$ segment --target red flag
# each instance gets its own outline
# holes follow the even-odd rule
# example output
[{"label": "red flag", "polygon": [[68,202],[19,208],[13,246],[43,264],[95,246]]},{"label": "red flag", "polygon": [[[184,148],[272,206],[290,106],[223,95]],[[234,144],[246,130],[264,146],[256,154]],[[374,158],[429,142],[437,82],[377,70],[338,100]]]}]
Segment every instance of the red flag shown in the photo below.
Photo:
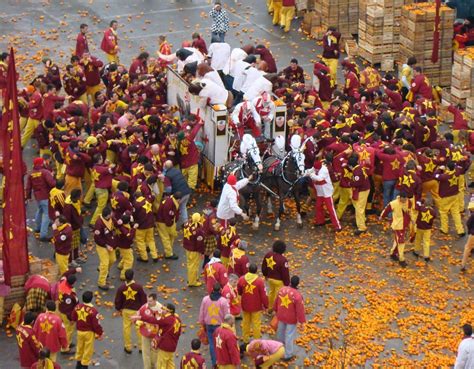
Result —
[{"label": "red flag", "polygon": [[434,64],[435,63],[439,60],[440,28],[440,16],[441,0],[436,0],[436,9],[435,22],[433,40],[433,46],[431,60]]},{"label": "red flag", "polygon": [[19,113],[16,82],[17,76],[15,65],[13,47],[10,52],[7,74],[7,84],[4,95],[4,105],[2,113],[2,120],[0,130],[0,136],[3,147],[3,170],[5,179],[4,196],[3,223],[2,229],[3,235],[3,264],[6,284],[11,286],[11,277],[26,274],[29,269],[26,223],[26,215],[23,176],[23,163],[20,136]]}]

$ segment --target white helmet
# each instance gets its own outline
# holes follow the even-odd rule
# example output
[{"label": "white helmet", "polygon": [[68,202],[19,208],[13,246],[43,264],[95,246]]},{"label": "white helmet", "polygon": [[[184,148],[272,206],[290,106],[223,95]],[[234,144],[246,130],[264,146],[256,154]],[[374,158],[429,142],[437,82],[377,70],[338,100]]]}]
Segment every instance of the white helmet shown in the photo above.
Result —
[{"label": "white helmet", "polygon": [[299,150],[301,146],[301,138],[300,136],[295,134],[295,135],[292,136],[290,141],[290,145],[293,151],[294,150]]},{"label": "white helmet", "polygon": [[247,153],[247,151],[255,144],[256,144],[255,140],[252,135],[248,134],[244,134],[240,145],[240,151],[242,155],[248,154]]},{"label": "white helmet", "polygon": [[282,135],[278,135],[275,139],[275,144],[276,146],[279,150],[283,150],[285,147],[285,140],[283,136]]}]

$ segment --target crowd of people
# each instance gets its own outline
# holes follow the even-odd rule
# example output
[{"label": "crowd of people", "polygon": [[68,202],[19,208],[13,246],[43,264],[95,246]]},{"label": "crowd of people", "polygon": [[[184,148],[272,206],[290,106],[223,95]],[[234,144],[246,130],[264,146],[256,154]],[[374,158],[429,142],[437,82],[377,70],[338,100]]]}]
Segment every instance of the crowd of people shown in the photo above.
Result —
[{"label": "crowd of people", "polygon": [[[134,280],[134,264],[178,259],[175,240],[181,231],[186,258],[188,288],[203,288],[205,292],[197,319],[201,328],[180,364],[182,368],[205,368],[205,360],[200,351],[202,343],[208,344],[212,367],[230,369],[239,367],[242,355],[248,354],[258,368],[268,368],[280,360],[294,360],[297,327],[306,321],[299,276],[290,274],[290,263],[285,256],[287,244],[278,239],[259,264],[247,254],[248,244],[239,234],[236,217],[249,218],[239,204],[239,191],[253,179],[228,176],[219,199],[210,199],[203,210],[187,216],[191,197],[196,197],[203,140],[199,135],[205,122],[197,115],[180,120],[175,107],[167,104],[166,67],[176,63],[176,70],[189,82],[189,93],[200,96],[202,108],[220,103],[230,109],[229,120],[237,141],[242,141],[240,156],[254,156],[259,142],[274,139],[290,151],[298,152],[304,163],[297,177],[307,182],[315,207],[314,226],[323,226],[330,221],[337,233],[353,207],[357,237],[367,232],[366,213],[389,219],[395,237],[389,256],[406,268],[405,244],[414,243],[413,256],[431,262],[430,241],[435,218],[440,218],[440,233],[450,234],[449,217],[453,220],[457,237],[466,236],[461,216],[465,210],[466,178],[470,168],[474,137],[468,117],[460,106],[448,106],[455,119],[450,130],[442,134],[439,93],[411,56],[403,66],[398,77],[390,73],[383,75],[372,65],[362,70],[352,59],[341,59],[340,33],[331,26],[323,37],[323,52],[309,80],[295,58],[280,72],[271,51],[264,45],[232,47],[224,41],[229,28],[229,17],[218,1],[209,14],[213,22],[210,46],[197,32],[174,52],[163,35],[155,58],[142,51],[128,68],[121,63],[117,21],[111,21],[100,43],[106,62],[89,52],[87,24],[81,24],[74,53],[63,71],[51,58],[43,59],[44,71],[19,92],[20,119],[23,148],[33,139],[39,152],[26,176],[25,198],[36,201],[35,234],[40,242],[52,243],[61,280],[51,286],[44,277],[34,275],[28,280],[25,312],[16,332],[21,368],[58,368],[56,354],[75,355],[76,369],[91,366],[95,340],[103,339],[102,317],[93,305],[94,293],[88,289],[78,298],[74,286],[88,256],[84,245],[92,239],[99,262],[96,287],[105,292],[115,288],[115,308],[123,319],[123,351],[132,354],[134,330],[145,368],[175,368],[174,358],[183,327],[175,304],[161,304],[156,293],[146,294],[142,285]],[[289,31],[294,1],[272,1],[273,21]],[[277,100],[287,105],[287,137],[271,137]],[[470,216],[461,268],[465,272],[469,254],[474,247],[474,215]],[[269,314],[277,339],[262,339],[263,313]],[[0,54],[0,88],[4,88],[9,54]],[[120,270],[121,286],[113,286],[108,275],[115,264]],[[236,336],[236,322],[241,320],[242,337]],[[255,176],[264,169],[256,159]],[[163,252],[154,239],[157,233]],[[467,209],[474,212],[474,200]],[[342,65],[343,77],[337,74]]]}]

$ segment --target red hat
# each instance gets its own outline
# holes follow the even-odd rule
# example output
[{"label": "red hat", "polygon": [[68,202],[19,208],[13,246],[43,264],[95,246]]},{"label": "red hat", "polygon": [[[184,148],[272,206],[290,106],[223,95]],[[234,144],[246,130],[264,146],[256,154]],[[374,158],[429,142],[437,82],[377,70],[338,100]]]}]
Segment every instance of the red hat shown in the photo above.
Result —
[{"label": "red hat", "polygon": [[321,160],[317,160],[316,162],[315,160],[313,167],[318,170],[322,168],[322,162]]},{"label": "red hat", "polygon": [[237,179],[235,175],[231,174],[232,175],[229,175],[227,179],[227,183],[233,186],[234,185],[236,185],[237,181]]},{"label": "red hat", "polygon": [[45,165],[44,164],[44,159],[40,157],[38,157],[33,160],[33,165],[36,167]]}]

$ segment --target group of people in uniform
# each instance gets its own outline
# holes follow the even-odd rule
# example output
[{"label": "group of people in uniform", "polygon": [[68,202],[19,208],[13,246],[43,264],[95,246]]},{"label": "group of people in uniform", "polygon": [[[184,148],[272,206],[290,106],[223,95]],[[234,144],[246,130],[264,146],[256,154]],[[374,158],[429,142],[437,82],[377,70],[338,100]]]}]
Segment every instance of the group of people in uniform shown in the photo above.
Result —
[{"label": "group of people in uniform", "polygon": [[[201,328],[180,364],[182,368],[205,368],[205,360],[199,351],[203,343],[208,344],[212,366],[223,369],[238,368],[243,354],[248,354],[259,368],[268,368],[279,360],[292,361],[295,356],[294,343],[298,326],[306,321],[299,276],[291,274],[284,241],[276,240],[259,265],[248,253],[249,244],[239,236],[236,217],[249,218],[239,205],[239,192],[252,178],[237,179],[234,174],[228,175],[219,200],[211,199],[202,211],[187,215],[191,197],[196,195],[201,152],[205,142],[199,134],[205,122],[197,115],[181,121],[166,100],[166,66],[176,62],[178,72],[190,82],[189,92],[201,97],[202,106],[221,104],[232,110],[228,120],[241,144],[241,155],[259,155],[257,141],[271,138],[271,127],[275,122],[275,104],[286,103],[288,111],[288,135],[274,138],[280,149],[298,152],[301,165],[299,177],[307,182],[315,207],[314,226],[323,226],[330,221],[337,233],[353,207],[357,237],[367,233],[366,214],[375,213],[390,220],[395,239],[388,255],[405,267],[405,243],[414,242],[413,255],[431,261],[430,240],[435,217],[440,219],[440,232],[450,234],[449,217],[454,223],[456,236],[466,236],[461,216],[465,210],[466,179],[474,137],[466,114],[458,105],[448,107],[454,118],[450,132],[442,133],[437,92],[412,57],[403,66],[399,78],[389,73],[383,76],[371,65],[361,71],[352,59],[340,60],[340,34],[331,26],[323,38],[323,58],[315,63],[311,83],[296,59],[279,74],[271,51],[263,45],[232,48],[218,35],[213,35],[209,48],[198,33],[173,53],[163,35],[156,58],[142,51],[127,68],[121,63],[117,21],[112,21],[101,42],[108,64],[89,53],[87,24],[81,24],[75,52],[63,71],[50,59],[44,59],[44,71],[19,93],[23,147],[34,137],[40,154],[27,174],[26,197],[36,201],[35,233],[41,242],[52,243],[61,279],[51,286],[42,276],[32,276],[27,284],[26,312],[16,334],[22,368],[59,368],[55,354],[75,355],[76,368],[81,369],[91,366],[95,341],[104,336],[100,311],[93,306],[94,292],[85,290],[79,300],[74,286],[88,256],[83,246],[93,239],[99,263],[96,287],[106,292],[115,287],[115,308],[123,319],[123,350],[128,354],[133,353],[132,332],[136,330],[144,368],[171,369],[183,328],[175,304],[161,304],[156,293],[147,294],[134,277],[134,264],[179,259],[175,241],[182,230],[186,259],[188,288],[206,289],[197,320]],[[261,326],[263,312],[271,315],[277,339],[262,339]],[[468,224],[469,239],[462,265],[463,271],[472,246],[473,220]],[[120,269],[121,286],[112,285],[110,275],[114,264]],[[1,54],[0,85],[6,74],[7,55]],[[344,71],[344,82],[340,87],[336,73],[340,63]],[[240,343],[236,333],[236,321],[242,319]],[[158,251],[155,234],[159,236],[162,252]],[[76,331],[76,348],[71,344]]]}]

